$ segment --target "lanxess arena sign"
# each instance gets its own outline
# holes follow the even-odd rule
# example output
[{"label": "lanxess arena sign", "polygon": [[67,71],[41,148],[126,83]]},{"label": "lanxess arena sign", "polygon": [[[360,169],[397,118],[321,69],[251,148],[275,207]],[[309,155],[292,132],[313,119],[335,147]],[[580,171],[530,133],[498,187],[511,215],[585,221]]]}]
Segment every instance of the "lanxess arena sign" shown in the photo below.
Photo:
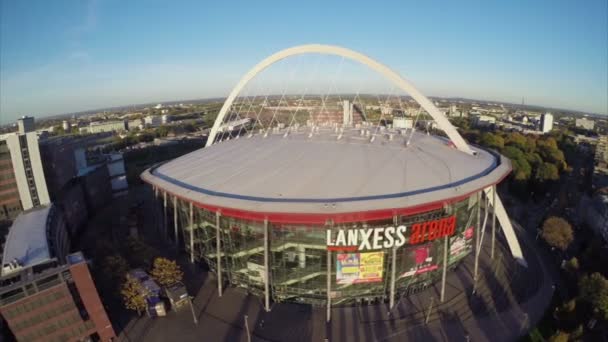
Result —
[{"label": "lanxess arena sign", "polygon": [[434,240],[442,237],[454,235],[456,228],[456,215],[452,216],[420,223],[416,223],[411,226],[411,231],[408,235],[408,229],[405,225],[369,228],[337,229],[327,229],[326,234],[326,242],[328,250],[339,251],[363,251],[370,250],[387,249],[395,247],[400,247],[407,243],[412,245]]}]

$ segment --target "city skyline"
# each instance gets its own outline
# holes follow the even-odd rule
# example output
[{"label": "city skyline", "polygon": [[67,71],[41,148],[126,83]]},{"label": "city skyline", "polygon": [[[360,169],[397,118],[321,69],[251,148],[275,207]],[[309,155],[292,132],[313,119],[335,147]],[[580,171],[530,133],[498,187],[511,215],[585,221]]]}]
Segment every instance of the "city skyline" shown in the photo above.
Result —
[{"label": "city skyline", "polygon": [[362,4],[351,3],[347,6],[308,3],[299,5],[277,4],[260,8],[244,3],[236,14],[233,4],[200,5],[188,3],[168,7],[159,2],[145,6],[107,1],[39,3],[3,3],[0,39],[0,124],[10,123],[22,115],[47,116],[134,104],[190,99],[225,97],[241,75],[261,59],[275,51],[295,45],[314,42],[348,46],[391,66],[400,74],[419,86],[424,93],[438,97],[459,97],[491,101],[519,103],[524,96],[527,104],[608,115],[608,56],[606,3],[598,0],[583,7],[567,2],[546,2],[530,5],[522,2],[496,5],[467,3],[437,11],[436,5],[385,4],[362,8]]}]

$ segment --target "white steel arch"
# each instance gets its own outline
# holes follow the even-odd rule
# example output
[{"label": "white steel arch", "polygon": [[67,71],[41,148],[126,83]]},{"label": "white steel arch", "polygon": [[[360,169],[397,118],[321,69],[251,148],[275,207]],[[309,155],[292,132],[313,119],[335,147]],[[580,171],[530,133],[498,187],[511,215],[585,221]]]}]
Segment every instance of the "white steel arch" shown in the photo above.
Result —
[{"label": "white steel arch", "polygon": [[[399,88],[409,94],[415,100],[432,116],[439,128],[443,130],[458,150],[470,154],[474,153],[455,128],[433,103],[410,83],[388,67],[358,52],[341,47],[328,45],[311,44],[298,46],[279,51],[263,60],[246,73],[231,92],[224,103],[212,128],[205,147],[212,145],[225,116],[242,89],[257,75],[271,65],[283,59],[296,55],[313,53],[335,55],[353,60],[365,65],[379,73],[392,82]],[[513,256],[522,265],[527,266],[525,259],[513,227],[500,199],[497,194],[489,201],[506,237],[507,242]],[[495,189],[483,189],[486,196],[494,195]]]},{"label": "white steel arch", "polygon": [[224,103],[215,121],[208,138],[206,146],[212,145],[223,120],[228,110],[232,105],[235,99],[246,85],[257,75],[265,69],[275,63],[281,60],[292,56],[311,53],[334,55],[350,59],[358,62],[366,66],[379,73],[389,80],[393,82],[397,87],[406,92],[426,110],[436,122],[439,128],[443,130],[458,150],[469,154],[473,154],[473,152],[465,141],[460,135],[455,128],[448,120],[436,107],[433,103],[410,83],[388,67],[374,60],[367,56],[352,50],[337,46],[314,44],[297,46],[279,51],[263,60],[247,72],[233,89]]}]

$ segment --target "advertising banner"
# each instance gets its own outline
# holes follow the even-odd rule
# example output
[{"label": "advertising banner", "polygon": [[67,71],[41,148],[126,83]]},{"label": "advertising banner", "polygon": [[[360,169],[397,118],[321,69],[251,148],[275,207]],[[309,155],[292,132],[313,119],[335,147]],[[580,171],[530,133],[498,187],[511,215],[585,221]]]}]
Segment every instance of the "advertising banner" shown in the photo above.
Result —
[{"label": "advertising banner", "polygon": [[369,253],[343,253],[337,255],[336,266],[337,273],[336,276],[336,284],[354,284],[361,283],[378,282],[382,281],[384,261],[384,252],[371,252]]},{"label": "advertising banner", "polygon": [[400,278],[414,276],[436,270],[438,267],[437,263],[433,260],[434,248],[432,242],[412,248],[408,248],[405,252],[403,269],[407,270],[398,277]]},{"label": "advertising banner", "polygon": [[450,260],[455,260],[463,257],[471,251],[473,247],[473,243],[474,227],[469,227],[459,234],[451,238],[450,239]]}]

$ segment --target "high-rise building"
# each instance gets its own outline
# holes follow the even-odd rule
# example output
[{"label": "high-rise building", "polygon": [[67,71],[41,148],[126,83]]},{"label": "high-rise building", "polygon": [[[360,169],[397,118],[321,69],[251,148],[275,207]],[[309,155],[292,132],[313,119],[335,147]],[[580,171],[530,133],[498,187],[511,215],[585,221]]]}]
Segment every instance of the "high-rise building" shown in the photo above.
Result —
[{"label": "high-rise building", "polygon": [[3,255],[2,274],[0,278],[0,313],[15,337],[19,341],[110,341],[115,334],[98,294],[85,260],[81,253],[67,254],[69,244],[66,228],[61,213],[52,206],[42,206],[22,213],[14,222],[7,239]]},{"label": "high-rise building", "polygon": [[24,134],[26,133],[35,131],[35,126],[34,117],[24,116],[17,120],[19,134]]},{"label": "high-rise building", "polygon": [[542,133],[546,133],[552,130],[553,128],[553,115],[550,113],[546,113],[541,115],[540,125],[540,129]]},{"label": "high-rise building", "polygon": [[[50,203],[49,193],[48,192],[39,149],[38,136],[36,132],[28,132],[24,133],[16,133],[5,135],[0,139],[4,140],[10,154],[12,167],[17,186],[22,208],[24,210],[30,209],[36,206]],[[26,123],[23,127],[27,127]]]},{"label": "high-rise building", "polygon": [[5,140],[0,139],[0,222],[13,220],[22,210],[19,193],[12,164],[10,151]]},{"label": "high-rise building", "polygon": [[344,100],[343,103],[343,126],[347,127],[352,125],[353,121],[353,103],[352,103],[348,100]]}]

